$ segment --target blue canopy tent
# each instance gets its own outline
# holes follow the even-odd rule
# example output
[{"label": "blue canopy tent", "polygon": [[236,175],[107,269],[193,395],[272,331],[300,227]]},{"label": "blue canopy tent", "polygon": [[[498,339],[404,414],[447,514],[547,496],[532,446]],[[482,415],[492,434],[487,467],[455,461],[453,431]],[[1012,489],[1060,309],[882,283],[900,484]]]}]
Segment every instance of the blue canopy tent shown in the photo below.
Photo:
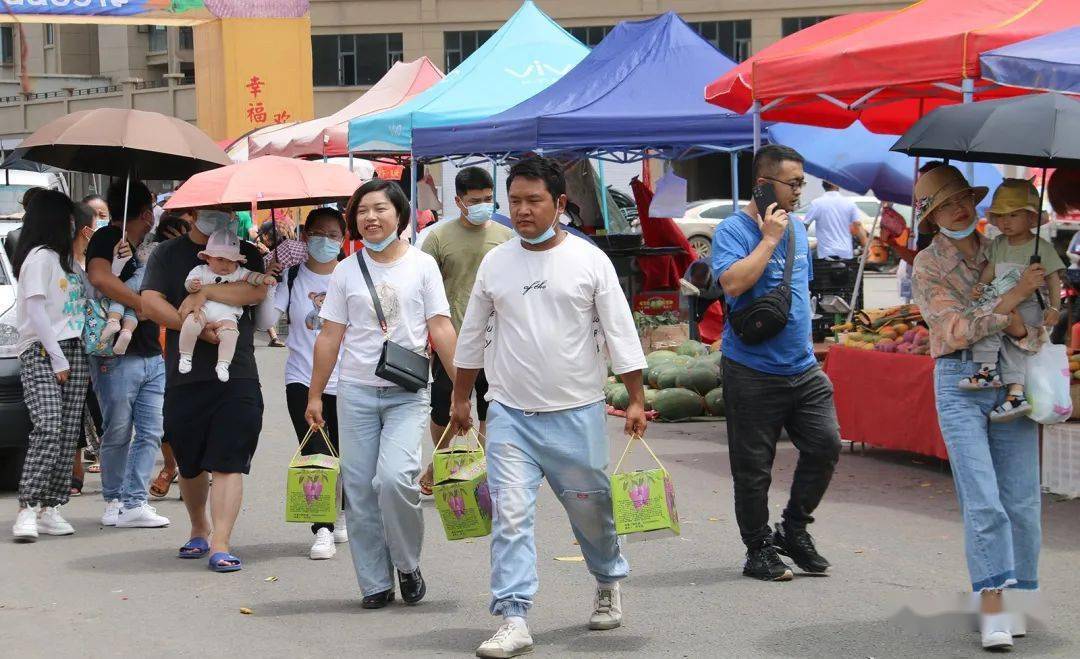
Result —
[{"label": "blue canopy tent", "polygon": [[1080,25],[1016,43],[983,53],[979,58],[983,77],[1003,85],[1028,89],[1055,91],[1080,95]]},{"label": "blue canopy tent", "polygon": [[[890,150],[898,137],[873,133],[857,122],[844,129],[834,129],[792,124],[773,124],[769,132],[772,141],[795,148],[806,159],[805,170],[814,176],[831,182],[844,189],[861,194],[872,192],[880,200],[910,205],[915,177],[915,159]],[[973,185],[987,186],[992,190],[999,186],[1003,176],[995,166],[987,164],[976,164]],[[979,211],[984,214],[991,201],[989,196],[980,203]]]}]

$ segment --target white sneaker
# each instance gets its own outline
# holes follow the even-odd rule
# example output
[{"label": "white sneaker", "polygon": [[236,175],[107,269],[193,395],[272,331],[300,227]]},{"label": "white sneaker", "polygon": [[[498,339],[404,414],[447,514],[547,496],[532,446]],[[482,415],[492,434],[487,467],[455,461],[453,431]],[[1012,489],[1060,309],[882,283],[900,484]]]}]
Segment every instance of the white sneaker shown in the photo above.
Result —
[{"label": "white sneaker", "polygon": [[218,362],[215,368],[216,374],[220,382],[228,382],[230,377],[229,371],[230,363],[226,362]]},{"label": "white sneaker", "polygon": [[122,508],[119,512],[116,524],[117,528],[158,528],[167,526],[171,523],[169,519],[158,514],[155,508],[144,501],[140,506],[130,509]]},{"label": "white sneaker", "polygon": [[107,501],[105,511],[101,518],[101,523],[106,526],[116,526],[119,512],[122,506],[119,500],[114,500],[110,501]]},{"label": "white sneaker", "polygon": [[526,625],[519,622],[506,622],[495,633],[491,638],[480,645],[476,651],[476,656],[484,658],[504,659],[530,653],[533,651],[533,640]]},{"label": "white sneaker", "polygon": [[43,508],[38,518],[38,528],[40,532],[49,535],[57,536],[70,535],[75,533],[75,529],[61,515],[57,507],[49,507]]},{"label": "white sneaker", "polygon": [[192,356],[181,353],[179,356],[178,365],[178,372],[181,374],[188,374],[192,369]]},{"label": "white sneaker", "polygon": [[38,521],[37,514],[33,508],[30,507],[20,508],[13,529],[13,535],[16,542],[34,542],[38,537]]},{"label": "white sneaker", "polygon": [[1021,612],[1011,614],[1010,632],[1013,638],[1024,637],[1027,635],[1026,619],[1026,614]]},{"label": "white sneaker", "polygon": [[322,560],[329,559],[335,556],[337,550],[334,541],[333,533],[328,529],[324,527],[318,529],[315,535],[315,539],[309,553],[310,560]]},{"label": "white sneaker", "polygon": [[347,523],[345,517],[344,512],[340,512],[334,525],[333,537],[336,544],[343,544],[348,542],[348,538]]},{"label": "white sneaker", "polygon": [[999,613],[995,614],[980,614],[980,627],[982,647],[988,650],[1004,650],[1013,648],[1013,641],[1010,630],[1013,620],[1012,614],[1007,613]]},{"label": "white sneaker", "polygon": [[589,621],[589,630],[609,630],[621,626],[622,619],[621,596],[619,584],[616,583],[610,586],[603,586],[598,585],[594,599],[594,610]]}]

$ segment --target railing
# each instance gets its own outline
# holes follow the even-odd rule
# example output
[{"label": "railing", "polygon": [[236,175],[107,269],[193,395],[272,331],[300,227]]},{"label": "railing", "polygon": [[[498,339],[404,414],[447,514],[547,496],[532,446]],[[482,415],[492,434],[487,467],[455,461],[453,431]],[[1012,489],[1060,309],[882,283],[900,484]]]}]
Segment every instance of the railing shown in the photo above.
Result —
[{"label": "railing", "polygon": [[[121,92],[125,89],[123,85],[110,85],[68,90],[57,90],[46,92],[39,92],[4,96],[0,97],[0,104],[7,104],[46,99],[88,96]],[[132,84],[134,90],[158,89],[170,87],[167,79],[162,80],[144,81]],[[178,81],[178,86],[191,86],[195,84],[194,76],[186,76]]]},{"label": "railing", "polygon": [[134,89],[138,90],[168,87],[168,79],[163,79],[161,80],[145,81],[134,83]]},{"label": "railing", "polygon": [[101,86],[97,87],[72,90],[71,95],[74,96],[81,96],[119,92],[124,88],[120,85],[112,85],[108,86]]}]

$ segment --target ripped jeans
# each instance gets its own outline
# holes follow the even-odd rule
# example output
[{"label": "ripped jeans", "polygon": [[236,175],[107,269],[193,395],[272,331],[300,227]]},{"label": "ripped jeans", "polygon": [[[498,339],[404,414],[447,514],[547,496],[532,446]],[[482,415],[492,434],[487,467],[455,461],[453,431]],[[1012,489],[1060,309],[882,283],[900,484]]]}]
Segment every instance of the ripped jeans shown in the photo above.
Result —
[{"label": "ripped jeans", "polygon": [[564,507],[589,570],[599,583],[615,583],[629,575],[629,567],[621,552],[614,524],[608,473],[609,444],[606,432],[605,406],[603,402],[565,411],[530,413],[507,407],[493,401],[489,409],[487,447],[488,480],[493,504],[493,527],[491,541],[491,611],[493,615],[525,617],[538,587],[534,525],[538,488],[544,476]]}]

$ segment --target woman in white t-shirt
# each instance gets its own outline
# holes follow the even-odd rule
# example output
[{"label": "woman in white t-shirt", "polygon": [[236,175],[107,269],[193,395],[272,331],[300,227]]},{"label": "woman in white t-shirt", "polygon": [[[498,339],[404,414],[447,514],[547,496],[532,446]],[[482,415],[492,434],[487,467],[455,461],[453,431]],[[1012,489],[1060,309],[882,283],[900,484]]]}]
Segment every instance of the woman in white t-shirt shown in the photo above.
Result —
[{"label": "woman in white t-shirt", "polygon": [[[337,399],[337,408],[349,541],[365,609],[383,608],[396,597],[392,571],[396,567],[403,600],[411,605],[421,601],[427,589],[419,568],[423,523],[417,479],[421,466],[421,444],[431,407],[428,388],[413,393],[375,375],[385,340],[426,355],[429,338],[444,365],[452,365],[456,338],[439,268],[433,258],[398,237],[409,221],[408,201],[396,182],[375,179],[361,186],[353,195],[345,212],[350,235],[363,237],[364,249],[337,265],[320,312],[324,324],[315,344],[315,356],[306,414],[308,423],[325,424],[323,393],[341,352]],[[359,259],[363,259],[382,307],[386,323],[385,333],[380,325]]]},{"label": "woman in white t-shirt", "polygon": [[76,447],[83,429],[83,414],[89,378],[89,369],[81,338],[84,321],[85,303],[83,281],[73,257],[75,205],[65,194],[55,191],[41,191],[28,205],[13,262],[18,283],[16,307],[19,336],[20,378],[32,425],[19,490],[19,511],[12,531],[16,541],[34,542],[39,534],[70,535],[75,530],[60,514],[59,507],[67,503],[70,495],[71,476]]},{"label": "woman in white t-shirt", "polygon": [[[285,366],[285,382],[287,406],[298,440],[302,441],[309,428],[305,415],[311,381],[315,341],[323,324],[319,313],[324,302],[332,274],[338,262],[345,233],[345,218],[337,209],[317,208],[309,212],[300,234],[308,254],[306,262],[292,267],[281,274],[274,295],[275,322],[283,314],[287,317],[289,329],[286,344],[289,352]],[[343,514],[339,514],[336,524],[314,523],[311,528],[315,538],[309,553],[311,560],[329,559],[336,554],[335,543],[347,543],[348,537]],[[336,411],[337,369],[331,373],[322,395],[326,432],[336,454],[338,450],[338,427]],[[321,436],[314,435],[303,450],[304,455],[331,453]]]}]

